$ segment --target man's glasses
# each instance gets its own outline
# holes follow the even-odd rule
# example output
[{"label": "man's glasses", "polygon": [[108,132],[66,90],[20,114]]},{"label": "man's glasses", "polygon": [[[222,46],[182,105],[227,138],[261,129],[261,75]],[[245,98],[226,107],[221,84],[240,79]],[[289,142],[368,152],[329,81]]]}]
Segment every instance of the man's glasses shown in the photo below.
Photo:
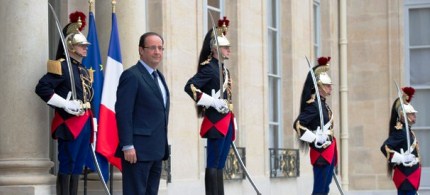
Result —
[{"label": "man's glasses", "polygon": [[164,48],[161,46],[151,46],[147,47],[142,47],[148,49],[151,51],[154,51],[158,49],[158,50],[163,51],[164,51]]}]

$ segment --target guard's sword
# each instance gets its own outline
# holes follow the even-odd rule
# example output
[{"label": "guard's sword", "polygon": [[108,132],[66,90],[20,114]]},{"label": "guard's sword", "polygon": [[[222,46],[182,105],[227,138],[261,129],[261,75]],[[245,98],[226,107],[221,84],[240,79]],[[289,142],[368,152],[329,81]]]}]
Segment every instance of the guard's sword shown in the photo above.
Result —
[{"label": "guard's sword", "polygon": [[[401,107],[403,114],[404,121],[405,125],[406,132],[407,144],[408,149],[407,150],[407,154],[411,154],[410,145],[410,132],[409,128],[408,119],[405,111],[404,104],[402,96],[402,93],[397,83],[394,81],[395,84],[397,89],[397,92]],[[403,162],[403,165],[406,166],[411,166],[413,161],[409,163],[407,163]]]},{"label": "guard's sword", "polygon": [[[69,72],[70,79],[71,85],[72,97],[75,101],[77,99],[75,83],[73,71],[72,66],[70,61],[70,57],[68,52],[67,47],[64,36],[62,32],[60,23],[54,9],[50,3],[48,1],[48,4],[52,14],[54,17],[57,29],[59,33],[60,38],[64,51],[68,68]],[[96,169],[102,183],[105,190],[106,194],[110,195],[110,193],[105,182],[100,169],[99,164],[97,160],[94,148],[95,147],[91,144],[91,152],[94,162]]]},{"label": "guard's sword", "polygon": [[[310,73],[312,78],[315,90],[315,92],[317,99],[319,113],[320,123],[320,129],[317,129],[317,134],[319,134],[323,133],[324,122],[323,119],[322,107],[320,95],[318,85],[317,83],[315,74],[309,61],[307,57],[305,56],[306,59],[308,64],[309,70]],[[325,143],[324,143],[320,145],[315,141],[314,143],[315,147],[320,148],[322,148],[323,147]]]},{"label": "guard's sword", "polygon": [[60,39],[62,43],[63,48],[65,55],[68,68],[69,72],[70,82],[71,83],[72,99],[75,100],[77,99],[75,83],[74,79],[74,75],[72,66],[70,60],[69,51],[68,53],[67,47],[64,36],[62,32],[60,23],[58,18],[52,5],[48,2],[48,4],[52,14],[54,17],[57,29],[59,33]]},{"label": "guard's sword", "polygon": [[261,195],[261,193],[253,181],[248,172],[245,165],[244,164],[239,153],[237,149],[237,147],[236,147],[234,142],[231,143],[233,144],[231,144],[235,154],[246,176],[250,182],[257,194],[257,195]]},{"label": "guard's sword", "polygon": [[[322,107],[320,96],[315,74],[309,61],[307,57],[305,56],[306,59],[308,64],[310,74],[311,74],[315,90],[315,94],[316,94],[319,112],[320,124],[320,130],[318,131],[323,131],[324,124],[323,120]],[[342,195],[344,195],[344,193],[336,174],[334,170],[333,171],[333,177],[340,193]],[[315,140],[315,147],[320,148],[324,146],[324,144],[320,145],[319,146]]]},{"label": "guard's sword", "polygon": [[212,34],[213,34],[216,45],[217,55],[219,59],[218,60],[219,78],[220,78],[219,82],[220,88],[220,94],[219,98],[222,99],[223,89],[223,79],[222,68],[221,59],[222,57],[220,51],[219,45],[218,38],[217,34],[214,20],[212,15],[211,12],[208,12],[210,16],[212,24]]},{"label": "guard's sword", "polygon": [[[220,79],[219,83],[220,85],[220,93],[219,98],[224,98],[222,97],[223,91],[223,79],[222,68],[221,59],[222,57],[220,53],[219,44],[214,20],[212,15],[210,11],[209,13],[212,24],[212,30],[213,34],[216,44],[216,48],[219,60],[218,58],[219,77]],[[256,186],[249,174],[238,152],[234,142],[231,143],[231,144],[235,154],[246,176],[250,182],[257,194],[257,195],[261,195],[261,193]]]}]

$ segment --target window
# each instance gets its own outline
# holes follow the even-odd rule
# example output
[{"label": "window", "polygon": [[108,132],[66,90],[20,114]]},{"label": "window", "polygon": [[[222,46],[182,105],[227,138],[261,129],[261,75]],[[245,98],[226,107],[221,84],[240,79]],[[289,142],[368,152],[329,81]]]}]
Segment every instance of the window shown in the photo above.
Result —
[{"label": "window", "polygon": [[430,72],[430,18],[430,0],[405,0],[405,16],[404,20],[405,24],[405,71],[404,76],[407,84],[415,88],[416,90],[414,98],[411,103],[418,112],[417,115],[417,123],[412,128],[416,135],[419,142],[422,166],[422,175],[421,188],[430,188],[430,180],[428,179],[430,175],[430,155],[424,155],[430,153],[430,141],[426,138],[430,137],[430,120],[428,120],[430,116],[430,105],[428,101],[430,98],[430,78],[428,75]]},{"label": "window", "polygon": [[321,48],[320,44],[321,34],[320,36],[321,28],[321,19],[320,8],[320,4],[319,0],[315,0],[313,4],[313,31],[314,29],[313,33],[314,41],[313,39],[314,51],[314,59],[318,59],[319,56],[320,58],[321,52]]},{"label": "window", "polygon": [[[225,6],[224,0],[205,0],[204,5],[204,11],[203,15],[205,19],[204,20],[204,29],[203,29],[205,33],[203,36],[214,26],[212,25],[217,25],[218,23],[218,19],[221,19],[224,15],[224,4]],[[212,16],[214,21],[212,21],[211,16]]]},{"label": "window", "polygon": [[268,23],[268,40],[267,44],[268,52],[268,87],[269,107],[268,105],[269,113],[269,148],[278,148],[282,147],[283,139],[281,118],[282,120],[281,89],[281,73],[279,55],[279,45],[280,41],[279,24],[279,0],[269,0],[268,3],[267,17],[268,19],[267,25]]}]

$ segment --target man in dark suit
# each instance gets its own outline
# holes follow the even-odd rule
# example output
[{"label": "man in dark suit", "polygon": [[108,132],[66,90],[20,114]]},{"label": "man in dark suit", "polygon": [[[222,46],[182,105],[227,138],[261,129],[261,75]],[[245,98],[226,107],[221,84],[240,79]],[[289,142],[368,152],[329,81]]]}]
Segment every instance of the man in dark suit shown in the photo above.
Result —
[{"label": "man in dark suit", "polygon": [[117,93],[117,100],[115,106],[119,140],[119,145],[117,149],[116,155],[122,159],[123,189],[123,194],[128,195],[156,195],[158,191],[162,165],[162,160],[167,160],[169,156],[167,133],[169,106],[169,92],[163,75],[157,69],[163,57],[163,38],[158,34],[153,32],[149,32],[142,35],[139,42],[139,51],[140,59],[137,64],[124,71],[120,78]]}]

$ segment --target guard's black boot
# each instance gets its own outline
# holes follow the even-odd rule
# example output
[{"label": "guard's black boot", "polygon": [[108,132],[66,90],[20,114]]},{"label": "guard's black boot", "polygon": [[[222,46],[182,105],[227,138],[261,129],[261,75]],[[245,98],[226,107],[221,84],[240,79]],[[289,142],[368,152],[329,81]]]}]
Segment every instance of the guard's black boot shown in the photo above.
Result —
[{"label": "guard's black boot", "polygon": [[57,177],[56,190],[57,195],[69,195],[70,189],[70,181],[71,175],[64,174],[58,173]]},{"label": "guard's black boot", "polygon": [[206,168],[205,175],[205,189],[206,195],[218,195],[217,175],[217,169],[215,168]]},{"label": "guard's black boot", "polygon": [[223,169],[217,169],[217,179],[218,191],[218,195],[224,195],[224,191],[223,178]]},{"label": "guard's black boot", "polygon": [[70,195],[77,195],[78,193],[77,194],[78,190],[79,180],[80,175],[71,175],[70,184]]}]

